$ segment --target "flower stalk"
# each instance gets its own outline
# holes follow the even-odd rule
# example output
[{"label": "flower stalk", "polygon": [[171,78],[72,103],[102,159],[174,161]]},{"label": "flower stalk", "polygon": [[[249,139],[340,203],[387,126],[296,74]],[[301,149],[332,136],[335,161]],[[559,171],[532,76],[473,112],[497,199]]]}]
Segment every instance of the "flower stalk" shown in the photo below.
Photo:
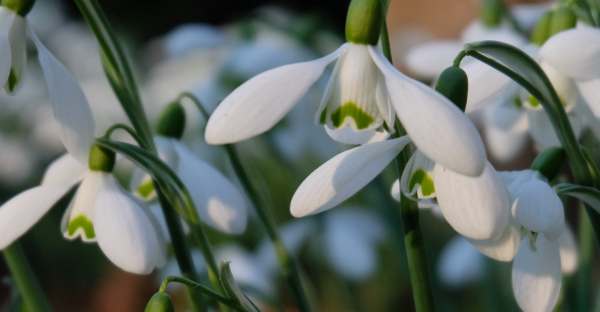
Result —
[{"label": "flower stalk", "polygon": [[[400,191],[400,214],[403,231],[404,246],[406,254],[415,308],[415,310],[420,312],[427,311],[433,311],[433,295],[429,277],[424,243],[419,221],[419,210],[416,202],[405,196]],[[382,16],[383,16],[381,33],[380,37],[383,53],[388,60],[392,63],[392,58],[387,25],[385,17],[387,16],[388,1],[382,0],[383,5]],[[405,147],[395,160],[399,180],[410,157],[411,150]],[[398,121],[396,124],[396,135],[400,136],[406,133]]]},{"label": "flower stalk", "polygon": [[3,251],[4,258],[12,277],[25,305],[25,310],[33,312],[38,312],[51,311],[51,308],[45,295],[41,288],[37,279],[32,270],[19,242],[17,241],[5,249]]}]

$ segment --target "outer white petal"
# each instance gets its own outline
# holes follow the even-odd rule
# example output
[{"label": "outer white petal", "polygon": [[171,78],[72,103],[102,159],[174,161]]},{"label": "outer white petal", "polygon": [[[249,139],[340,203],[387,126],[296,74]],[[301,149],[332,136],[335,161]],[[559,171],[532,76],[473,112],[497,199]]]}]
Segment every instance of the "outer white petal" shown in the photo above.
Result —
[{"label": "outer white petal", "polygon": [[86,168],[81,165],[77,160],[67,153],[54,160],[47,168],[42,179],[41,185],[59,185],[72,186],[82,179]]},{"label": "outer white petal", "polygon": [[436,78],[442,71],[450,65],[455,57],[461,50],[463,45],[460,41],[442,40],[425,43],[410,49],[407,54],[405,61],[408,68],[418,76],[432,80]]},{"label": "outer white petal", "polygon": [[587,80],[591,79],[600,78],[600,30],[594,28],[584,27],[578,27],[558,33],[547,40],[540,50],[540,56],[547,62],[563,73],[575,79]]},{"label": "outer white petal", "polygon": [[484,272],[484,257],[467,240],[460,236],[455,236],[451,241],[446,244],[440,254],[437,268],[441,281],[445,284],[452,287],[460,287],[471,282],[476,281],[481,278]]},{"label": "outer white petal", "polygon": [[552,188],[545,182],[538,180],[532,180],[522,186],[519,195],[512,204],[512,213],[516,221],[528,230],[545,234],[550,240],[556,240],[562,233],[565,227],[565,219],[563,205],[560,199]]},{"label": "outer white petal", "polygon": [[114,179],[107,179],[98,193],[94,208],[95,212],[93,220],[99,246],[110,261],[125,271],[138,274],[148,274],[159,264],[165,261],[159,257],[160,252],[156,249],[160,247],[156,231],[148,217],[142,210],[143,208],[130,196],[124,192]]},{"label": "outer white petal", "polygon": [[577,268],[578,264],[578,250],[576,242],[573,234],[570,228],[567,227],[560,236],[558,240],[560,253],[561,265],[561,270],[563,274],[571,274],[575,272]]},{"label": "outer white petal", "polygon": [[446,98],[427,86],[400,73],[373,47],[369,47],[370,53],[378,67],[383,73],[392,103],[401,122],[411,139],[421,152],[435,162],[443,165],[448,168],[466,175],[475,176],[480,175],[485,166],[485,153],[483,144],[477,130],[467,116]]},{"label": "outer white petal", "polygon": [[194,155],[189,149],[179,142],[173,144],[176,153],[179,159],[178,162],[177,172],[181,180],[187,187],[190,193],[202,220],[213,227],[226,233],[239,234],[245,230],[247,222],[247,206],[245,198],[239,190],[224,176],[214,168]]},{"label": "outer white petal", "polygon": [[84,165],[87,165],[89,151],[94,139],[95,123],[93,118],[91,109],[80,86],[70,72],[52,55],[30,29],[30,34],[37,48],[39,61],[42,68],[46,83],[55,118],[61,128],[61,139],[67,150],[74,157]]},{"label": "outer white petal", "polygon": [[510,216],[510,198],[501,178],[496,173],[493,167],[488,163],[480,177],[470,177],[458,174],[439,165],[434,167],[434,181],[438,203],[447,222],[459,233],[468,238],[478,240],[494,240],[500,238],[506,229]]},{"label": "outer white petal", "polygon": [[473,60],[462,66],[462,68],[468,76],[468,90],[466,110],[468,112],[474,111],[484,106],[491,101],[495,101],[499,98],[507,98],[514,96],[515,84],[507,76],[484,63],[477,60]]},{"label": "outer white petal", "polygon": [[515,298],[519,306],[525,312],[552,311],[558,299],[561,286],[561,267],[558,243],[547,240],[542,236],[538,236],[534,248],[527,237],[523,239],[518,252],[513,262],[512,275],[512,285]]},{"label": "outer white petal", "polygon": [[3,7],[0,7],[0,75],[0,86],[5,86],[8,79],[12,63],[12,56],[10,38],[10,32],[11,28],[16,16],[13,12]]},{"label": "outer white petal", "polygon": [[516,254],[518,250],[521,239],[520,229],[510,223],[500,238],[492,240],[473,240],[469,239],[469,242],[475,246],[481,253],[495,260],[505,262],[510,262]]},{"label": "outer white petal", "polygon": [[360,190],[378,175],[410,141],[407,136],[396,139],[362,145],[343,152],[333,157],[310,174],[300,185],[293,196],[290,209],[293,216],[300,217],[318,213],[336,206],[353,195]]},{"label": "outer white petal", "polygon": [[5,248],[24,234],[36,223],[40,220],[43,216],[70,188],[59,185],[52,185],[50,186],[40,186],[24,191],[3,204],[0,208],[0,227],[2,230],[2,235],[0,235],[0,250]]},{"label": "outer white petal", "polygon": [[290,111],[295,104],[321,76],[325,68],[345,50],[347,45],[343,45],[332,53],[317,60],[286,65],[269,70],[258,75],[247,81],[235,90],[221,102],[208,121],[205,133],[205,140],[211,144],[223,144],[241,141],[260,134],[270,129]]},{"label": "outer white petal", "polygon": [[584,81],[577,83],[578,89],[585,102],[596,118],[600,118],[600,79],[594,79],[592,80]]}]

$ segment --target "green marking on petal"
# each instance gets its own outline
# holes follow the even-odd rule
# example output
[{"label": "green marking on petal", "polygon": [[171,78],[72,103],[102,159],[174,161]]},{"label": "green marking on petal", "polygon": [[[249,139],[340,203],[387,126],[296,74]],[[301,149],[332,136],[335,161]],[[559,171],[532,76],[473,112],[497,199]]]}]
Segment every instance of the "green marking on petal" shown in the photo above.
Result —
[{"label": "green marking on petal", "polygon": [[355,122],[358,129],[364,129],[370,126],[374,121],[374,117],[370,115],[353,102],[350,101],[337,108],[331,115],[331,119],[335,127],[340,127],[346,118],[352,118]]},{"label": "green marking on petal", "polygon": [[67,232],[69,236],[73,236],[80,229],[82,229],[84,238],[90,240],[95,238],[95,233],[92,221],[85,215],[82,214],[70,220],[67,228]]},{"label": "green marking on petal", "polygon": [[319,123],[321,124],[325,124],[327,116],[327,108],[325,107],[321,112],[319,118]]},{"label": "green marking on petal", "polygon": [[522,108],[522,104],[523,105],[520,98],[518,97],[514,97],[513,102],[514,107],[518,108],[518,109]]},{"label": "green marking on petal", "polygon": [[154,192],[154,185],[152,180],[150,179],[145,179],[147,180],[143,182],[138,186],[137,191],[143,198],[148,199]]},{"label": "green marking on petal", "polygon": [[7,87],[8,92],[12,92],[15,90],[19,80],[15,70],[11,68],[8,79],[6,87]]},{"label": "green marking on petal", "polygon": [[434,183],[432,178],[425,170],[419,169],[414,172],[409,181],[409,190],[413,190],[418,184],[421,188],[421,192],[423,196],[429,196],[435,193]]}]

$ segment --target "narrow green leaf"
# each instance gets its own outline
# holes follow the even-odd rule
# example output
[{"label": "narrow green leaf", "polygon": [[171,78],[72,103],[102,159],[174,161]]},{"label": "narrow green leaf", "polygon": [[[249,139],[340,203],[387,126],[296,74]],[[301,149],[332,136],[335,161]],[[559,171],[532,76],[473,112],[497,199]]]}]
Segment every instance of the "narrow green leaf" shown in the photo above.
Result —
[{"label": "narrow green leaf", "polygon": [[579,185],[575,184],[567,183],[561,183],[554,186],[556,192],[560,195],[570,196],[583,202],[600,214],[600,190],[593,187]]},{"label": "narrow green leaf", "polygon": [[225,262],[221,264],[220,275],[221,283],[224,289],[230,297],[235,299],[238,303],[245,311],[254,312],[258,312],[260,311],[249,298],[245,295],[241,289],[237,284],[234,279],[233,275],[230,268],[229,262]]}]

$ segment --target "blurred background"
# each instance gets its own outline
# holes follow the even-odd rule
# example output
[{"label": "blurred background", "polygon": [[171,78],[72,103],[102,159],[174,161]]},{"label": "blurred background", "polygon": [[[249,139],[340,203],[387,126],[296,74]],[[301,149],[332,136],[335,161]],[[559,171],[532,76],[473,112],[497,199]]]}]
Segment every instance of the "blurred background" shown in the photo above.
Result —
[{"label": "blurred background", "polygon": [[[347,1],[332,0],[270,1],[247,0],[231,1],[141,1],[101,0],[101,4],[126,47],[135,66],[147,111],[153,120],[165,105],[183,91],[191,91],[212,110],[226,94],[242,82],[266,69],[292,62],[312,59],[330,52],[342,43]],[[241,144],[243,160],[281,226],[286,242],[298,257],[319,311],[384,311],[413,310],[402,242],[398,239],[401,229],[388,194],[395,172],[391,170],[341,207],[307,219],[293,220],[289,213],[289,201],[298,184],[322,162],[341,150],[312,121],[324,84],[324,79],[287,118],[268,134]],[[155,292],[163,276],[178,273],[174,263],[151,276],[138,276],[122,272],[107,260],[96,245],[63,240],[59,227],[65,204],[61,202],[23,239],[26,250],[56,311],[141,311],[149,297]],[[435,211],[424,210],[421,215],[436,303],[441,311],[517,311],[510,285],[510,265],[488,260],[459,238]],[[38,65],[32,56],[23,85],[15,96],[0,95],[0,195],[5,199],[39,182],[47,164],[63,152],[51,114]],[[39,36],[79,79],[98,119],[99,135],[112,124],[126,120],[104,77],[99,61],[96,43],[72,1],[42,0],[37,3],[28,18]],[[409,49],[419,44],[438,39],[458,40],[464,28],[478,18],[480,7],[477,0],[392,0],[388,19],[395,63],[401,70],[414,74],[404,60]],[[254,219],[247,232],[235,237],[209,232],[221,258],[232,261],[233,273],[258,302],[264,303],[265,310],[293,311],[284,283],[277,275],[271,250],[267,246],[260,224]],[[202,120],[190,104],[185,140],[199,155],[228,172],[221,149],[202,144]],[[532,141],[528,140],[516,157],[494,160],[498,169],[526,169],[535,154]],[[0,303],[8,312],[15,302],[6,268],[1,265]],[[181,311],[185,309],[185,297],[181,288],[171,290]],[[121,160],[119,170],[126,186],[132,165]],[[548,3],[543,1],[508,1],[511,5]],[[569,211],[569,218],[577,228],[577,215]],[[473,114],[473,119],[481,125],[481,116]],[[202,258],[198,257],[197,266],[202,268]]]}]

